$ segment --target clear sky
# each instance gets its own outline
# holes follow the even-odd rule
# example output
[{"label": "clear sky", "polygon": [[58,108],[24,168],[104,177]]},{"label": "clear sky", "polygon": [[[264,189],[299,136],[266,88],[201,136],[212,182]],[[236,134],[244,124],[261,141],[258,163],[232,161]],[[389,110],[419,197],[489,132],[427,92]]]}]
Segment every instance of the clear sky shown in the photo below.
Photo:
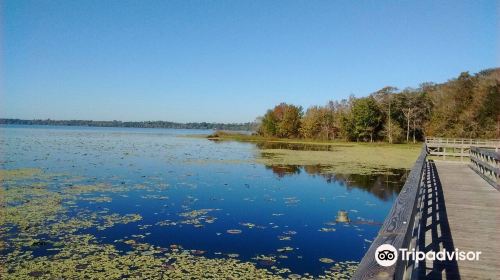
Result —
[{"label": "clear sky", "polygon": [[149,120],[229,122],[249,122],[277,103],[286,102],[304,106],[325,104],[328,100],[345,98],[350,95],[365,96],[384,86],[415,87],[426,81],[443,82],[465,70],[474,73],[483,69],[499,66],[500,1],[255,1],[161,1],[89,0],[71,1],[39,0],[35,1],[3,0],[1,4],[1,69],[0,117],[23,118],[118,120]]}]

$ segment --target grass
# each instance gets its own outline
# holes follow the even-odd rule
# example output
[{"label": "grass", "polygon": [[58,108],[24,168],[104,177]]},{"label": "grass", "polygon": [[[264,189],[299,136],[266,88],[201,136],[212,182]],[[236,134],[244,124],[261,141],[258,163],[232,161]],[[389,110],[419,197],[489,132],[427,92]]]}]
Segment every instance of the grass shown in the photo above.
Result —
[{"label": "grass", "polygon": [[421,150],[421,144],[391,144],[378,142],[372,143],[366,143],[301,139],[290,139],[268,138],[260,136],[221,132],[213,134],[206,137],[211,140],[253,142],[276,143],[302,144],[307,145],[326,145],[330,146],[328,151],[317,151],[263,148],[260,150],[261,154],[256,161],[266,165],[322,165],[324,172],[346,174],[365,174],[380,173],[390,169],[411,169]]}]

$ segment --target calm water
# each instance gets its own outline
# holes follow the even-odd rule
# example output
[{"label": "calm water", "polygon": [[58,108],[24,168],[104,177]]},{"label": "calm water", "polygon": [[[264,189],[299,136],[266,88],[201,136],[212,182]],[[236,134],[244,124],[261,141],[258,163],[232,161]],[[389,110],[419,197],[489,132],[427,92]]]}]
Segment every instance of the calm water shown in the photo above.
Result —
[{"label": "calm water", "polygon": [[[1,169],[40,168],[45,172],[77,176],[89,184],[105,183],[115,186],[132,186],[127,192],[98,193],[110,198],[106,201],[79,200],[72,213],[81,213],[82,209],[92,211],[104,208],[113,213],[142,215],[141,221],[118,225],[102,230],[87,228],[80,232],[95,234],[104,244],[135,235],[143,235],[142,241],[164,247],[177,244],[186,249],[203,250],[206,257],[217,258],[230,254],[238,254],[237,258],[247,261],[258,255],[287,255],[277,259],[276,266],[289,268],[295,273],[320,274],[328,265],[317,260],[327,257],[336,261],[360,261],[380,227],[404,181],[404,171],[394,171],[397,175],[366,176],[351,174],[323,174],[320,166],[265,166],[254,162],[264,144],[229,142],[214,142],[184,135],[207,134],[212,131],[189,130],[104,128],[4,126],[0,128]],[[334,223],[338,210],[347,210],[352,223]],[[209,209],[204,213],[191,217],[182,214],[201,209]],[[308,149],[311,147],[279,145],[283,149]],[[34,255],[52,254],[43,248],[35,250]],[[241,234],[228,234],[231,229],[241,230]],[[129,246],[117,244],[118,249],[126,251]],[[279,252],[283,247],[291,247],[293,251]],[[269,264],[259,263],[263,267]]]}]

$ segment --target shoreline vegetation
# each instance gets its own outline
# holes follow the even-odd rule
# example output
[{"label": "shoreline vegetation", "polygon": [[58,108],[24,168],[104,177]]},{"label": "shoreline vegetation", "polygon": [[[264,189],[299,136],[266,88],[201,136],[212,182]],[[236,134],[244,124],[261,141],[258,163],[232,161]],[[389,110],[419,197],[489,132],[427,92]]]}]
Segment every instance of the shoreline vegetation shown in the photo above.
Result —
[{"label": "shoreline vegetation", "polygon": [[473,75],[463,71],[458,77],[441,84],[423,83],[417,88],[407,88],[400,90],[391,86],[387,86],[364,97],[356,97],[352,95],[347,99],[329,101],[323,106],[311,106],[305,111],[302,106],[282,102],[270,109],[257,120],[258,125],[257,134],[268,137],[337,140],[364,142],[384,141],[390,143],[415,143],[429,135],[437,137],[460,138],[496,138],[500,137],[500,104],[500,67],[481,71]]},{"label": "shoreline vegetation", "polygon": [[[370,143],[356,142],[348,142],[339,140],[333,141],[329,141],[314,139],[289,139],[251,135],[219,131],[214,134],[196,137],[205,137],[209,140],[214,141],[233,141],[255,143],[259,148],[260,155],[257,156],[256,162],[269,166],[292,165],[308,166],[312,165],[321,166],[322,173],[329,174],[378,174],[385,173],[392,169],[411,169],[421,150],[421,143],[412,144],[390,144],[383,142],[374,142]],[[324,146],[326,149],[317,149],[318,146]],[[293,145],[299,145],[298,149],[293,149]]]},{"label": "shoreline vegetation", "polygon": [[158,128],[181,129],[196,129],[242,131],[246,131],[255,130],[255,124],[250,122],[244,123],[217,123],[199,122],[181,123],[165,121],[116,121],[118,120],[110,121],[78,120],[66,120],[36,119],[30,120],[6,118],[0,118],[0,125],[36,125],[59,126],[71,126],[94,127],[114,127],[137,128]]}]

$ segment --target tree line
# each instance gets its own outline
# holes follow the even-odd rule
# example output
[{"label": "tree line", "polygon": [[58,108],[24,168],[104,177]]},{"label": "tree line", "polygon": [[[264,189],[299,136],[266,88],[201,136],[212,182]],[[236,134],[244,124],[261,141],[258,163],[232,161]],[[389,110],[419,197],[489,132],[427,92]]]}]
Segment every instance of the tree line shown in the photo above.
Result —
[{"label": "tree line", "polygon": [[43,120],[39,119],[35,120],[9,119],[0,119],[0,124],[25,125],[44,125],[67,126],[78,126],[101,127],[121,127],[144,128],[163,128],[186,129],[197,129],[220,130],[231,130],[235,131],[242,130],[246,131],[255,129],[255,124],[250,122],[244,123],[212,123],[202,122],[180,123],[164,121],[146,121],[136,122],[108,121],[80,120],[55,120],[47,119]]},{"label": "tree line", "polygon": [[464,72],[457,77],[441,84],[431,83],[423,83],[417,88],[408,88],[401,90],[391,86],[387,86],[365,97],[357,98],[353,96],[339,101],[330,101],[324,106],[311,106],[304,111],[302,107],[286,103],[282,103],[267,111],[264,116],[258,118],[258,134],[268,137],[318,139],[327,140],[333,140],[340,139],[348,141],[386,141],[390,143],[415,142],[422,139],[426,136],[472,138],[500,138],[500,68],[486,69],[474,75]]}]

